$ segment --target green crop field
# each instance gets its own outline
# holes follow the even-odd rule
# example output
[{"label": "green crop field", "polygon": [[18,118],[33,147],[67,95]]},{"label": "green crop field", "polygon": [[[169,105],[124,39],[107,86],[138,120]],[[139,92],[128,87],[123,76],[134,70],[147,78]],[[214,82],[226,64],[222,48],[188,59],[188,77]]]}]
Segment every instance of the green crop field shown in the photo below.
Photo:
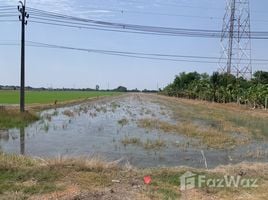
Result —
[{"label": "green crop field", "polygon": [[[86,92],[80,91],[27,91],[25,95],[26,104],[48,104],[56,102],[54,101],[61,102],[75,100],[80,100],[88,98],[107,96],[111,96],[119,94],[120,93],[114,92],[93,91],[84,91]],[[0,104],[19,104],[19,91],[1,91],[0,89]]]}]

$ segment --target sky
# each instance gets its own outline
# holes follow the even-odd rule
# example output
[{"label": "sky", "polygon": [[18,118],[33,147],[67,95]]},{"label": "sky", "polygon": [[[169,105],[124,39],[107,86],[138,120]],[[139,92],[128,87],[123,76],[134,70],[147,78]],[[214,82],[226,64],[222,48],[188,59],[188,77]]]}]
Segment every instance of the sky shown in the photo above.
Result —
[{"label": "sky", "polygon": [[[152,60],[122,57],[67,50],[26,47],[26,85],[34,87],[73,88],[94,88],[97,84],[102,89],[112,89],[121,85],[131,89],[153,89],[162,88],[173,81],[175,76],[184,71],[188,72],[192,71],[205,72],[210,74],[218,69],[217,64],[196,63]],[[197,29],[221,30],[223,18],[225,11],[225,0],[219,0],[92,0],[27,0],[27,6],[34,8],[80,17],[97,20],[144,25]],[[140,52],[151,53],[206,56],[219,57],[221,52],[220,39],[204,38],[175,37],[111,32],[52,26],[28,22],[26,30],[26,40],[82,48]],[[20,22],[3,22],[4,18],[0,18],[1,29],[0,33],[0,85],[20,85],[20,47],[1,45],[6,42],[20,42]],[[266,9],[268,5],[268,0],[251,1],[251,31],[268,31],[268,13]],[[268,46],[268,40],[252,40],[252,58],[267,58]],[[0,6],[9,5],[17,6],[17,0],[0,0]],[[268,65],[259,65],[253,64],[253,70],[268,70]],[[18,19],[17,15],[7,19]]]}]

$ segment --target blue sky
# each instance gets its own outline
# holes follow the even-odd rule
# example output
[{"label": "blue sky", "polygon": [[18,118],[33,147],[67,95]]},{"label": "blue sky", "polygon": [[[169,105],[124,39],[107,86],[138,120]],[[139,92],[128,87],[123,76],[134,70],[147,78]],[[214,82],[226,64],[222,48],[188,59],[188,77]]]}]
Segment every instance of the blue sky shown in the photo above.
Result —
[{"label": "blue sky", "polygon": [[[217,70],[217,64],[210,64],[149,60],[111,56],[84,52],[27,47],[26,58],[26,85],[37,87],[52,87],[56,88],[69,87],[79,88],[84,87],[94,88],[97,83],[104,89],[112,89],[122,84],[130,89],[136,88],[143,89],[154,89],[165,86],[172,81],[177,74],[184,71],[194,71],[211,73]],[[31,7],[81,17],[106,21],[158,26],[201,29],[212,29],[221,30],[223,17],[225,10],[225,0],[112,0],[78,0],[74,1],[68,0],[28,0],[27,5]],[[115,50],[154,53],[186,55],[211,56],[219,57],[221,48],[219,39],[193,38],[145,35],[97,31],[59,27],[28,23],[26,40],[84,48]],[[18,46],[0,46],[0,85],[19,85],[20,75],[20,50]],[[253,31],[268,31],[268,14],[265,10],[268,6],[268,2],[264,0],[251,1],[251,26]],[[0,44],[9,41],[20,41],[20,22],[1,22],[1,35]],[[254,41],[252,43],[252,58],[267,58],[268,41]],[[143,12],[167,13],[183,16],[151,15],[131,12]],[[0,5],[17,5],[17,0],[0,0]],[[253,65],[253,70],[268,70],[268,65],[261,66]],[[123,10],[127,12],[122,13],[109,10]]]}]

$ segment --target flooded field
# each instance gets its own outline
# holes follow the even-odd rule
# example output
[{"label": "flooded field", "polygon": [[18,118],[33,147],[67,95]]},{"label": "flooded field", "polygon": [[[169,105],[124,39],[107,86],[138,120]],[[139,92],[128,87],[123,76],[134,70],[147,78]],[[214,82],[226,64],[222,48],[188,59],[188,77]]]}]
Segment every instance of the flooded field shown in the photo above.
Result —
[{"label": "flooded field", "polygon": [[268,162],[268,143],[266,137],[252,137],[250,131],[241,126],[237,127],[221,120],[212,120],[204,113],[205,117],[195,116],[196,111],[201,112],[199,108],[193,108],[187,104],[174,103],[173,101],[167,102],[166,99],[155,95],[132,94],[122,96],[109,98],[70,107],[47,110],[41,113],[41,120],[24,129],[13,129],[4,131],[0,131],[0,147],[2,151],[10,153],[21,154],[32,156],[43,157],[68,156],[72,157],[81,156],[99,156],[109,161],[120,160],[121,165],[128,163],[136,167],[187,166],[201,168],[211,168],[223,164],[238,163],[243,161],[262,162]]}]

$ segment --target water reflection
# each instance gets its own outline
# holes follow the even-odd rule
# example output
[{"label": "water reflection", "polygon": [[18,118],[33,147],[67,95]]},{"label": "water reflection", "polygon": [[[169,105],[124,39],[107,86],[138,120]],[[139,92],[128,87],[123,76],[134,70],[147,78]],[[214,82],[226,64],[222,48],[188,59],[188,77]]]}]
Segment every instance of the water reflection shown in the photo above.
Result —
[{"label": "water reflection", "polygon": [[9,134],[8,130],[0,130],[0,142],[2,140],[6,142],[9,141]]},{"label": "water reflection", "polygon": [[[172,111],[162,105],[152,102],[155,101],[151,96],[138,97],[134,96],[127,96],[116,101],[101,101],[87,103],[64,108],[54,109],[45,111],[40,114],[41,120],[32,124],[25,128],[5,130],[0,130],[0,145],[3,151],[8,153],[51,158],[56,157],[60,155],[73,157],[78,156],[84,156],[99,155],[108,161],[121,160],[128,162],[134,166],[141,167],[172,166],[185,165],[193,167],[204,167],[204,158],[205,156],[208,167],[214,167],[220,164],[228,164],[237,163],[245,160],[250,161],[268,161],[267,150],[267,142],[254,141],[249,144],[239,147],[225,150],[211,149],[205,149],[199,141],[192,138],[188,138],[178,134],[167,134],[157,129],[144,129],[139,126],[139,121],[149,119],[166,122],[172,124],[178,123],[172,117]],[[200,152],[204,149],[204,157]],[[157,145],[164,144],[164,146]]]},{"label": "water reflection", "polygon": [[0,130],[0,150],[1,148],[1,143],[4,144],[5,142],[7,143],[11,141],[13,141],[13,142],[17,140],[17,142],[19,137],[19,143],[17,143],[16,148],[16,149],[20,148],[19,149],[20,154],[25,155],[25,127],[20,127],[22,128],[15,130],[17,129],[9,130]]},{"label": "water reflection", "polygon": [[25,128],[23,127],[21,128],[20,129],[20,153],[21,155],[25,155]]}]

